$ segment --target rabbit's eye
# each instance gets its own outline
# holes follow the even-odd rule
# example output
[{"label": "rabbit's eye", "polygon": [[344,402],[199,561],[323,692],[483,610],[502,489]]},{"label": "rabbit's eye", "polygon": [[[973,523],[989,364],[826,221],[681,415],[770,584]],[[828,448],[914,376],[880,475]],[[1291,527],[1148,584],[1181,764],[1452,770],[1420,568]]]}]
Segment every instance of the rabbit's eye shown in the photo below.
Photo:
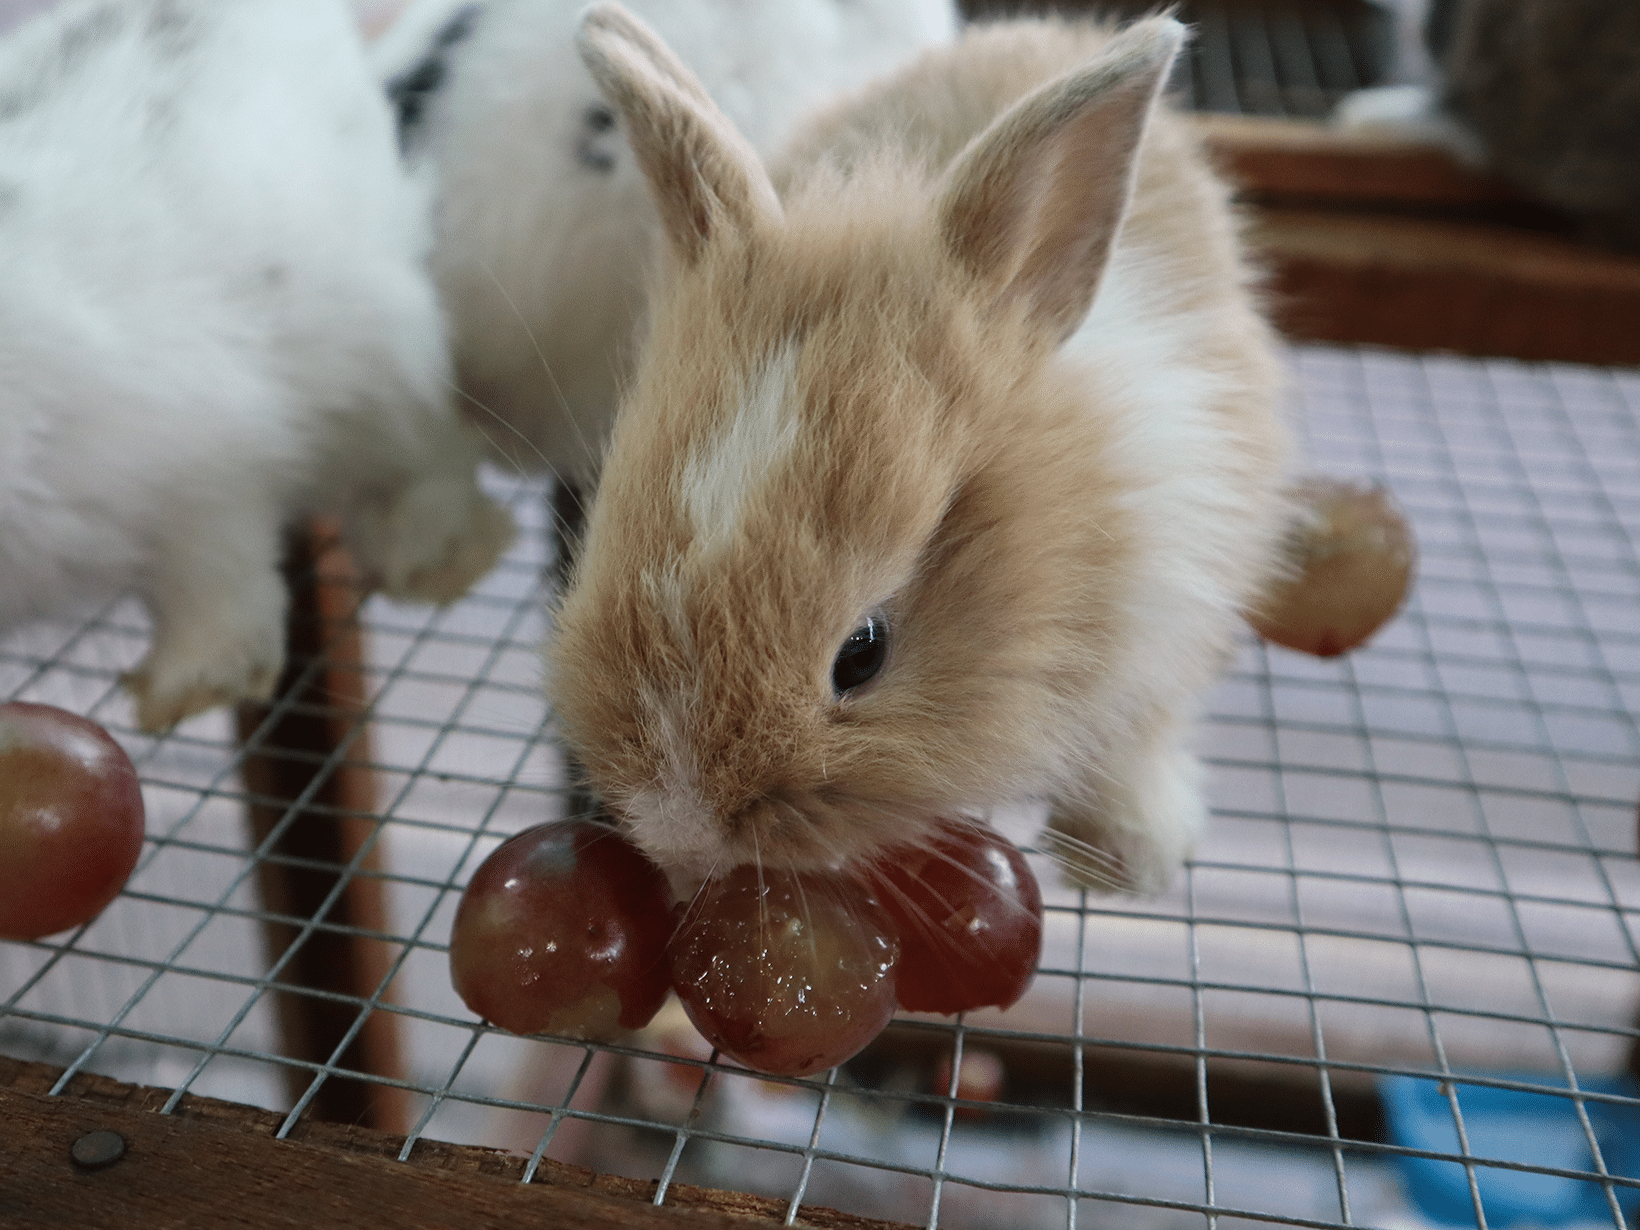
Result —
[{"label": "rabbit's eye", "polygon": [[835,692],[841,696],[864,685],[880,672],[886,660],[888,641],[886,621],[877,616],[869,616],[862,625],[849,634],[835,658],[832,670],[832,682]]}]

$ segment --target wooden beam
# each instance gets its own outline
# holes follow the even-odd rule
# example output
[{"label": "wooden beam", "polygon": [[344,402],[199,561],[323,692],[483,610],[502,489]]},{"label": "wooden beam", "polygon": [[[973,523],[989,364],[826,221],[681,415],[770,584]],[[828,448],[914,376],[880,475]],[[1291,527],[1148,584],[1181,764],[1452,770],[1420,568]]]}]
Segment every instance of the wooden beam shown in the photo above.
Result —
[{"label": "wooden beam", "polygon": [[1247,117],[1196,116],[1208,149],[1236,186],[1249,216],[1249,240],[1268,271],[1271,313],[1284,334],[1297,339],[1608,365],[1640,365],[1640,259],[1578,242],[1571,220],[1522,198],[1500,180],[1465,166],[1437,145],[1341,131],[1317,122]]},{"label": "wooden beam", "polygon": [[1518,207],[1523,204],[1519,194],[1500,178],[1463,165],[1442,147],[1373,133],[1344,131],[1315,121],[1196,112],[1192,118],[1217,166],[1247,198],[1391,204],[1481,210]]},{"label": "wooden beam", "polygon": [[[388,1225],[397,1230],[511,1230],[522,1225],[560,1230],[746,1230],[783,1224],[786,1205],[782,1201],[673,1184],[661,1206],[652,1203],[656,1185],[544,1160],[529,1185],[521,1182],[526,1159],[500,1151],[421,1140],[401,1163],[404,1137],[361,1127],[305,1120],[285,1139],[276,1139],[279,1114],[212,1099],[187,1096],[171,1114],[155,1113],[169,1096],[165,1090],[134,1086],[82,1072],[63,1096],[46,1096],[60,1069],[0,1058],[0,1224],[11,1230],[59,1230],[63,1227],[234,1227],[238,1230],[351,1230]],[[124,1144],[118,1159],[92,1169],[74,1162],[73,1145],[92,1132],[114,1132]],[[805,1206],[796,1224],[826,1230],[899,1230],[893,1224]]]},{"label": "wooden beam", "polygon": [[1555,237],[1489,224],[1382,215],[1265,208],[1254,212],[1248,238],[1269,271],[1270,311],[1283,333],[1298,339],[1383,345],[1416,350],[1444,350],[1473,355],[1614,365],[1640,364],[1640,259],[1601,252]]},{"label": "wooden beam", "polygon": [[[242,705],[236,715],[252,846],[272,840],[257,867],[267,962],[278,965],[276,1001],[283,1054],[303,1062],[285,1068],[287,1089],[293,1103],[307,1091],[318,1066],[329,1062],[360,1016],[359,1002],[376,995],[390,967],[396,947],[363,933],[389,932],[384,889],[374,779],[369,769],[364,713],[362,640],[356,617],[362,589],[331,527],[293,535],[284,568],[292,603],[287,623],[287,664],[272,704]],[[366,1080],[332,1076],[313,1096],[312,1113],[324,1118],[394,1130],[407,1128],[408,1100],[400,1089]],[[337,1066],[392,1079],[403,1074],[396,1015],[374,1010],[341,1052]],[[310,921],[326,925],[304,931]]]}]

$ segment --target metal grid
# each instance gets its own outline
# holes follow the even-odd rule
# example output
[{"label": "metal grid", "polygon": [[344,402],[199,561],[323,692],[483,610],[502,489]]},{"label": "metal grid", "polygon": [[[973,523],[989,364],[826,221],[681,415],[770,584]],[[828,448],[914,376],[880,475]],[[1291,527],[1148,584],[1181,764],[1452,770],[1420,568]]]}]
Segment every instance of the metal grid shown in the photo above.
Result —
[{"label": "metal grid", "polygon": [[1346,93],[1387,81],[1396,69],[1398,29],[1394,11],[1372,0],[1181,0],[1169,5],[1140,0],[969,0],[961,6],[971,17],[1003,16],[1023,11],[1090,11],[1126,18],[1168,8],[1192,27],[1192,41],[1176,72],[1175,85],[1183,101],[1193,109],[1244,114],[1315,118],[1327,115]]},{"label": "metal grid", "polygon": [[[499,839],[563,807],[562,768],[536,681],[552,551],[542,490],[497,479],[525,529],[504,565],[458,606],[442,612],[366,603],[368,758],[380,786],[369,841],[343,873],[384,884],[390,911],[379,928],[291,918],[298,938],[340,930],[382,947],[386,976],[370,995],[321,994],[353,1014],[352,1034],[383,1013],[399,1024],[405,1069],[391,1078],[279,1055],[275,996],[295,944],[263,961],[256,871],[273,847],[246,841],[238,767],[266,729],[237,746],[225,716],[203,716],[158,739],[137,734],[117,680],[143,650],[145,621],[132,604],[0,638],[0,697],[45,700],[93,715],[129,747],[144,779],[150,825],[143,860],[124,894],[89,928],[42,942],[0,944],[0,1053],[97,1073],[285,1110],[284,1134],[328,1081],[354,1075],[407,1099],[408,1153],[422,1137],[498,1146],[564,1160],[658,1181],[657,1203],[680,1181],[777,1196],[795,1222],[813,1205],[945,1227],[1285,1225],[1419,1225],[1398,1177],[1397,1160],[1423,1153],[1454,1158],[1474,1190],[1500,1171],[1582,1176],[1620,1228],[1640,1181],[1608,1173],[1600,1117],[1640,1111],[1632,1087],[1600,1083],[1632,1067],[1640,989],[1640,866],[1635,859],[1640,730],[1640,373],[1303,346],[1291,351],[1296,415],[1317,470],[1387,479],[1416,523],[1423,558],[1410,607],[1365,650],[1327,662],[1248,643],[1212,703],[1204,736],[1215,822],[1174,892],[1149,903],[1094,897],[1049,885],[1047,950],[1032,993],[1014,1011],[898,1022],[866,1056],[817,1080],[764,1080],[696,1049],[672,1012],[626,1047],[513,1038],[477,1023],[448,988],[444,944],[459,887]],[[1504,1161],[1466,1115],[1460,1089],[1547,1089],[1573,1108],[1590,1160]],[[1376,1082],[1393,1074],[1467,1078],[1440,1087],[1459,1144],[1430,1152],[1383,1140]],[[957,1098],[952,1073],[975,1051],[1000,1057],[1007,1077],[998,1102]],[[1024,812],[999,823],[1025,840],[1036,818]]]},{"label": "metal grid", "polygon": [[1391,71],[1395,42],[1393,14],[1367,0],[1317,3],[1312,0],[1230,0],[1224,4],[1200,0],[1184,6],[1180,16],[1193,24],[1194,36],[1184,68],[1189,105],[1198,110],[1317,118],[1327,115],[1346,93],[1383,82]]}]

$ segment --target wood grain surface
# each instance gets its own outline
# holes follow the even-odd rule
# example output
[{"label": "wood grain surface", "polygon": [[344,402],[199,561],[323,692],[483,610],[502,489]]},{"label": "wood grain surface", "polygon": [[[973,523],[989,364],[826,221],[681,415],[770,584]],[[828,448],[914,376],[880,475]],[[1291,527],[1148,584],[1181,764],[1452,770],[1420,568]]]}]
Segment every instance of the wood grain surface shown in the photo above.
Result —
[{"label": "wood grain surface", "polygon": [[1365,202],[1474,210],[1521,205],[1519,194],[1496,176],[1462,165],[1440,147],[1374,133],[1345,131],[1311,120],[1205,113],[1191,116],[1222,171],[1246,194],[1316,201]]},{"label": "wood grain surface", "polygon": [[[526,1159],[506,1152],[420,1140],[405,1163],[397,1160],[405,1138],[365,1128],[304,1119],[283,1141],[275,1137],[283,1115],[213,1099],[186,1096],[171,1114],[157,1113],[171,1094],[82,1073],[61,1096],[47,1096],[61,1070],[45,1065],[0,1058],[0,1225],[9,1230],[281,1230],[359,1230],[365,1226],[407,1230],[477,1230],[551,1227],[555,1230],[667,1229],[735,1230],[783,1223],[784,1202],[674,1184],[661,1207],[652,1203],[656,1185],[543,1160],[531,1184],[521,1183]],[[124,1157],[100,1170],[78,1166],[70,1154],[75,1141],[92,1131],[115,1131],[125,1139]],[[816,1208],[803,1208],[796,1224],[830,1230],[890,1230],[892,1224]]]},{"label": "wood grain surface", "polygon": [[1268,304],[1277,326],[1293,339],[1604,365],[1640,365],[1640,258],[1580,242],[1573,221],[1521,197],[1500,180],[1462,164],[1441,147],[1406,139],[1347,132],[1314,121],[1205,115],[1193,117],[1208,148],[1248,211],[1250,241],[1268,273]]},{"label": "wood grain surface", "polygon": [[1276,324],[1289,337],[1346,344],[1367,343],[1414,350],[1442,350],[1471,355],[1608,365],[1640,365],[1640,260],[1602,253],[1559,237],[1485,223],[1397,216],[1266,208],[1254,213],[1249,237],[1270,270],[1269,301]]},{"label": "wood grain surface", "polygon": [[[300,1062],[283,1068],[292,1102],[306,1094],[317,1068],[328,1064],[389,1079],[403,1075],[396,1016],[360,1008],[380,994],[399,946],[374,938],[389,930],[376,792],[364,711],[364,652],[357,614],[364,592],[334,524],[318,523],[290,536],[284,570],[290,601],[286,627],[287,659],[273,702],[240,705],[236,715],[251,842],[262,850],[256,868],[266,965],[277,972],[276,1002],[283,1054]],[[407,1101],[392,1084],[331,1075],[312,1094],[315,1116],[396,1131],[408,1130]]]}]

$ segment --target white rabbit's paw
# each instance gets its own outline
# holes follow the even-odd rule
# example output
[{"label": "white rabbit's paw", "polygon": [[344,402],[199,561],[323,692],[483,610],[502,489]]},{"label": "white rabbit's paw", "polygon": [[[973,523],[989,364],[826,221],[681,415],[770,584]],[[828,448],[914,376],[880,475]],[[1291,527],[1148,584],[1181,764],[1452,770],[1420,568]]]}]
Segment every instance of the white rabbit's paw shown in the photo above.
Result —
[{"label": "white rabbit's paw", "polygon": [[1071,883],[1100,891],[1126,891],[1150,896],[1164,891],[1192,852],[1208,815],[1200,790],[1200,768],[1193,756],[1177,748],[1156,754],[1135,773],[1121,781],[1104,780],[1096,797],[1054,803],[1045,842]]},{"label": "white rabbit's paw", "polygon": [[262,635],[229,645],[209,636],[191,642],[172,637],[168,646],[158,646],[122,681],[136,703],[138,724],[144,731],[159,732],[186,718],[216,706],[248,700],[266,700],[272,697],[283,663],[282,637],[277,627],[272,636]]},{"label": "white rabbit's paw", "polygon": [[475,582],[490,571],[513,538],[515,527],[510,513],[467,482],[427,480],[410,487],[389,502],[362,511],[357,520],[355,549],[361,554],[364,568],[389,597],[446,605],[460,598]]}]

